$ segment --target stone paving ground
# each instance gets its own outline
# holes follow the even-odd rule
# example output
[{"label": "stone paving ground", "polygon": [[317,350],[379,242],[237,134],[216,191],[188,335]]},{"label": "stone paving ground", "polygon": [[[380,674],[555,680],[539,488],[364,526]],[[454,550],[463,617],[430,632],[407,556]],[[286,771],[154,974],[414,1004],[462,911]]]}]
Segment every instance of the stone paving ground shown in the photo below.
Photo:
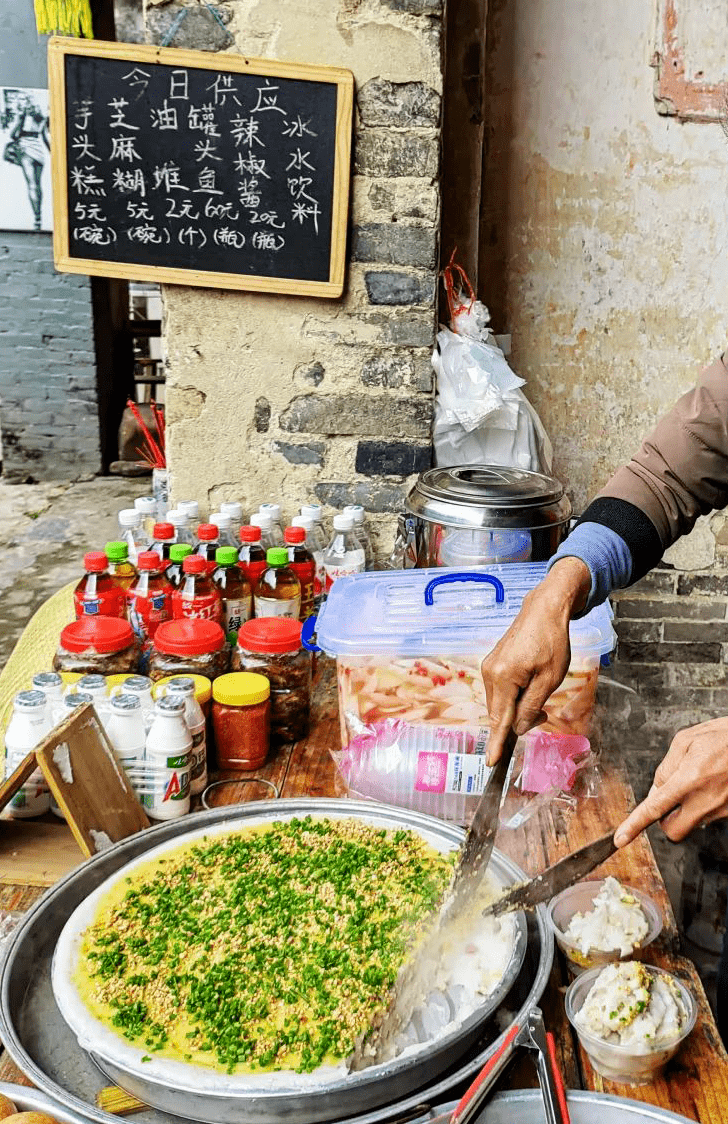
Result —
[{"label": "stone paving ground", "polygon": [[107,541],[118,537],[117,513],[120,508],[133,506],[134,497],[149,493],[151,481],[146,478],[96,477],[82,482],[8,485],[0,481],[0,668],[4,664],[28,620],[40,605],[54,592],[82,573],[82,557],[86,550],[102,548]]},{"label": "stone paving ground", "polygon": [[[82,482],[11,485],[0,482],[0,670],[10,654],[25,625],[37,608],[54,592],[82,574],[82,557],[86,550],[103,548],[106,542],[118,536],[117,511],[123,507],[133,506],[135,496],[149,494],[151,480],[146,478],[95,477]],[[649,832],[676,914],[680,919],[685,880],[692,883],[700,867],[699,852],[706,844],[696,839],[675,848],[656,827]],[[713,1003],[717,947],[714,920],[721,910],[720,902],[703,902],[705,935],[700,935],[701,921],[691,927],[699,936],[701,948],[690,941],[685,950],[697,964]]]}]

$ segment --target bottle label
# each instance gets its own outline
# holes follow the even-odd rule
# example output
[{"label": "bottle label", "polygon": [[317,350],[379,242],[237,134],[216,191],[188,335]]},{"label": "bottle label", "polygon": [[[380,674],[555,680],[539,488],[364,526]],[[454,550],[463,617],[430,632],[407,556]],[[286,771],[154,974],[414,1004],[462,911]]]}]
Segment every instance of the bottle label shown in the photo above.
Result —
[{"label": "bottle label", "polygon": [[289,562],[289,568],[298,576],[301,587],[300,612],[301,619],[305,619],[314,612],[315,563],[313,559],[309,562]]},{"label": "bottle label", "polygon": [[222,603],[218,593],[198,595],[192,597],[184,597],[181,589],[173,593],[173,616],[177,619],[201,619],[210,620],[221,623],[222,619]]},{"label": "bottle label", "polygon": [[255,613],[256,617],[285,617],[297,620],[300,615],[300,597],[284,600],[261,597],[256,594],[254,601]]},{"label": "bottle label", "polygon": [[132,595],[129,599],[129,621],[136,635],[143,641],[152,640],[159,624],[170,619],[172,615],[169,595],[165,592],[155,592],[150,596]]},{"label": "bottle label", "polygon": [[316,566],[314,580],[314,598],[320,599],[325,590],[326,582],[326,574],[323,559],[323,551],[312,552]]},{"label": "bottle label", "polygon": [[240,625],[251,618],[252,602],[252,596],[240,599],[223,600],[223,625],[228,641],[234,644],[237,639],[237,635]]},{"label": "bottle label", "polygon": [[325,588],[327,593],[336,579],[365,571],[365,559],[363,550],[348,551],[339,561],[333,563],[325,563]]},{"label": "bottle label", "polygon": [[205,728],[203,727],[198,733],[192,734],[192,750],[191,783],[200,778],[205,773],[206,767],[206,743]]},{"label": "bottle label", "polygon": [[83,591],[77,591],[74,595],[75,608],[77,617],[85,615],[101,615],[122,618],[126,618],[126,602],[125,591],[121,585],[115,585],[115,587],[107,592],[103,592],[85,595]]},{"label": "bottle label", "polygon": [[469,754],[422,751],[418,754],[415,787],[415,791],[478,796],[482,793],[491,770],[486,763],[486,756],[482,753]]}]

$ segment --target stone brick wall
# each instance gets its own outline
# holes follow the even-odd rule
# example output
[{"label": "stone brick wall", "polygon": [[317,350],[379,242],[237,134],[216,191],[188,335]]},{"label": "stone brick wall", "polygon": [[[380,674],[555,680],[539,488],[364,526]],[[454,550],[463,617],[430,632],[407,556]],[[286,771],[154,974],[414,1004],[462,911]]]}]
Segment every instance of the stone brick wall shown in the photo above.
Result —
[{"label": "stone brick wall", "polygon": [[[253,55],[348,67],[356,82],[353,167],[346,291],[339,301],[165,288],[168,444],[173,501],[192,494],[208,505],[233,497],[252,507],[262,500],[278,498],[287,513],[308,496],[333,508],[359,501],[369,510],[382,553],[387,553],[397,512],[415,474],[430,465],[433,404],[430,358],[435,338],[440,201],[439,168],[442,77],[442,0],[369,0],[364,4],[327,0],[304,9],[294,0],[264,0],[253,7],[243,0],[234,0],[216,7],[237,48]],[[156,6],[147,1],[147,37],[157,43],[182,10],[179,3]]]},{"label": "stone brick wall", "polygon": [[20,232],[0,232],[0,426],[2,430],[3,476],[9,483],[30,480],[71,479],[101,470],[95,355],[90,281],[87,277],[57,274],[54,268],[50,235]]}]

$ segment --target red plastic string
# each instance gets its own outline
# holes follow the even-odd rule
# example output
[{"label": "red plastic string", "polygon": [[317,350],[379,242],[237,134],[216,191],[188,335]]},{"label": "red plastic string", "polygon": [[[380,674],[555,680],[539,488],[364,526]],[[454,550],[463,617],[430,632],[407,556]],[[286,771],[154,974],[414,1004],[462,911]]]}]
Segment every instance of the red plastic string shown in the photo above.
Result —
[{"label": "red plastic string", "polygon": [[[448,303],[451,321],[461,312],[470,310],[476,299],[476,294],[468,277],[464,270],[455,260],[457,250],[455,246],[448,264],[442,272]],[[463,292],[467,293],[467,304],[463,300]]]}]

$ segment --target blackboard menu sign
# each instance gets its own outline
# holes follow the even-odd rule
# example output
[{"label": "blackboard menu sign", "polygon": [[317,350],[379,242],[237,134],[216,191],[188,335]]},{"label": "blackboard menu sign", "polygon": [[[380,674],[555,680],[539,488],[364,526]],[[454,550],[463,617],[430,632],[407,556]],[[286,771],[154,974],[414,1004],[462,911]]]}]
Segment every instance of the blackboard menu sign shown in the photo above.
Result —
[{"label": "blackboard menu sign", "polygon": [[350,168],[353,76],[346,70],[146,46],[53,38],[48,45],[54,200],[54,258],[59,271],[201,286],[337,297],[343,291]]}]

